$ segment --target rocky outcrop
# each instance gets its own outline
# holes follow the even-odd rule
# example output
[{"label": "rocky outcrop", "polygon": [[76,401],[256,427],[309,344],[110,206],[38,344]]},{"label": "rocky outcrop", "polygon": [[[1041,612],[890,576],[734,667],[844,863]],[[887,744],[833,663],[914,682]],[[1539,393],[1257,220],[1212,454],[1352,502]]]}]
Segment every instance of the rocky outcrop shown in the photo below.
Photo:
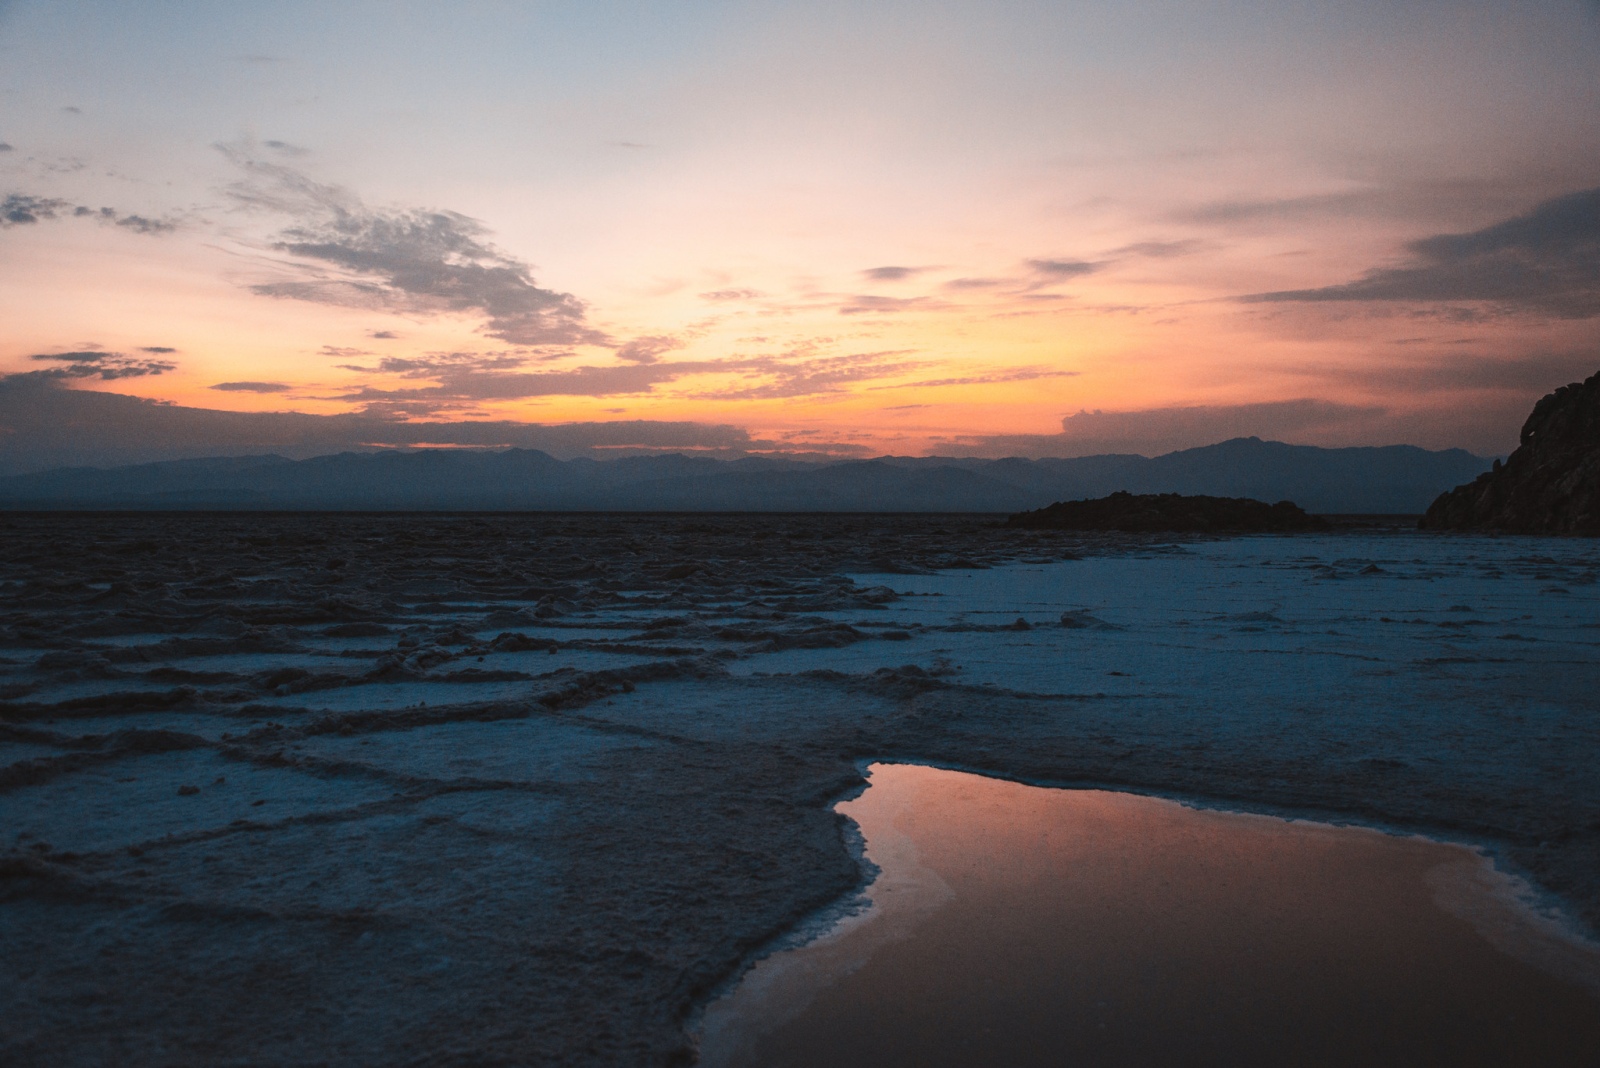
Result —
[{"label": "rocky outcrop", "polygon": [[1283,501],[1270,505],[1255,499],[1172,494],[1137,495],[1122,491],[1097,499],[1059,502],[1038,510],[1011,515],[1006,524],[1013,528],[1145,532],[1274,532],[1325,529],[1326,522],[1308,514],[1292,502]]},{"label": "rocky outcrop", "polygon": [[1438,497],[1418,525],[1425,529],[1475,529],[1522,533],[1600,535],[1600,376],[1599,372],[1583,382],[1564,386],[1540,400],[1521,430],[1520,445],[1503,464],[1497,461],[1491,471]]}]

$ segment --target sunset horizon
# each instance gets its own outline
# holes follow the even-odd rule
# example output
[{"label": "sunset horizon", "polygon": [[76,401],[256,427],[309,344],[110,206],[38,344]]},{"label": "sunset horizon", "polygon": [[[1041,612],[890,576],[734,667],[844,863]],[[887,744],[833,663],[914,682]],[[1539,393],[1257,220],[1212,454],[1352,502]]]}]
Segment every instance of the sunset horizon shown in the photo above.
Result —
[{"label": "sunset horizon", "polygon": [[[421,6],[380,20],[358,5],[268,20],[235,10],[0,4],[0,316],[8,323],[0,358],[8,382],[119,393],[204,410],[362,416],[387,422],[701,425],[708,449],[729,426],[774,454],[1056,456],[1160,452],[1243,436],[1327,446],[1410,444],[1504,455],[1533,399],[1600,369],[1600,134],[1557,121],[1562,109],[1600,107],[1600,8],[1576,1],[1508,11],[1494,6],[1283,8],[1261,19],[1246,5],[1059,11],[1048,5],[841,8],[712,5],[669,23],[606,5],[467,6],[449,21]],[[441,81],[425,74],[429,52],[482,58]]]},{"label": "sunset horizon", "polygon": [[1594,1068],[1600,1044],[1600,119],[1600,0],[454,0],[0,0],[0,1065],[437,1068],[1116,1068],[1120,1066]]}]

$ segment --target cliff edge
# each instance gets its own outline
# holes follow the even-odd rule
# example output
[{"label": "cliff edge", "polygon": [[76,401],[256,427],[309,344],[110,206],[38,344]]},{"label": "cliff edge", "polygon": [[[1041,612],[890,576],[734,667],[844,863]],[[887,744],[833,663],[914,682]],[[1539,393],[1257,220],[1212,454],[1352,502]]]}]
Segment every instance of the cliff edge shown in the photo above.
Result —
[{"label": "cliff edge", "polygon": [[1521,430],[1520,445],[1507,459],[1473,481],[1444,493],[1435,500],[1419,523],[1422,529],[1489,530],[1523,533],[1600,535],[1600,376],[1599,372],[1583,382],[1563,386],[1539,401]]}]

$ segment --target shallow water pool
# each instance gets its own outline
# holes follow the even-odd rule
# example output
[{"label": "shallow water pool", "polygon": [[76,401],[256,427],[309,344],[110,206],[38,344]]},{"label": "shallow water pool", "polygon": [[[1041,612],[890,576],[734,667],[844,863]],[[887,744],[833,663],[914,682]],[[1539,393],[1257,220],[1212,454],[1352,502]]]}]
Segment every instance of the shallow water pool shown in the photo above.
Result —
[{"label": "shallow water pool", "polygon": [[1524,885],[1466,846],[1355,828],[1185,807],[1173,801],[1108,791],[1047,789],[917,765],[877,764],[864,794],[837,807],[859,827],[876,874],[860,907],[808,943],[766,956],[703,1015],[700,1052],[705,1065],[1198,1065],[1295,1064],[1594,1065],[1600,1055],[1600,948],[1533,903]]}]

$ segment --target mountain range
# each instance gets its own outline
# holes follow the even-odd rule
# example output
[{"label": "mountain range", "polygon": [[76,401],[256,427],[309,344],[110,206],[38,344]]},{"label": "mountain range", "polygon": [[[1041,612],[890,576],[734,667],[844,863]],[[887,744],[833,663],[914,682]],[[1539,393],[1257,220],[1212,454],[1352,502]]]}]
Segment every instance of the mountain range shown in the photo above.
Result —
[{"label": "mountain range", "polygon": [[176,460],[110,468],[72,467],[0,478],[0,509],[118,509],[694,511],[1011,512],[1124,490],[1136,493],[1178,493],[1293,501],[1314,514],[1421,514],[1439,494],[1488,470],[1491,461],[1459,449],[1432,451],[1410,446],[1324,448],[1240,438],[1151,458],[1122,454],[1063,459],[908,457],[829,461],[758,457],[728,460],[680,454],[561,460],[533,449],[432,449],[347,452],[296,460],[274,455]]}]

